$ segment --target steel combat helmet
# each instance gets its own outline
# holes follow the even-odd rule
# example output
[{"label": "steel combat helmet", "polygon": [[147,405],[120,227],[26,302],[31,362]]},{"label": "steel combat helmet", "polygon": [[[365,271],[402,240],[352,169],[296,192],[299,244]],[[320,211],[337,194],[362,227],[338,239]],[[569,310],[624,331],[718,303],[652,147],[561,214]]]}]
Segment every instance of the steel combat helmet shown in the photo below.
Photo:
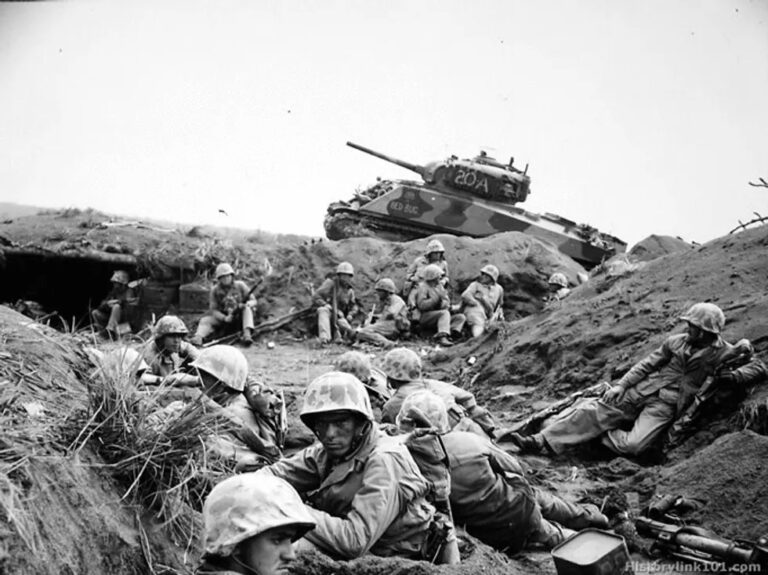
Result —
[{"label": "steel combat helmet", "polygon": [[450,427],[447,410],[444,401],[430,390],[419,390],[406,397],[396,418],[396,422],[401,431],[408,432],[415,427],[432,427],[439,433],[445,433],[450,431]]},{"label": "steel combat helmet", "polygon": [[364,354],[358,351],[349,351],[338,357],[335,363],[335,367],[336,371],[348,373],[353,375],[359,380],[364,383],[371,377],[371,366],[369,358]]},{"label": "steel combat helmet", "polygon": [[684,314],[679,318],[705,331],[716,334],[720,334],[725,324],[725,317],[723,312],[717,305],[709,303],[696,303]]},{"label": "steel combat helmet", "polygon": [[235,391],[243,391],[248,373],[248,366],[246,358],[241,351],[232,346],[226,345],[214,345],[201,351],[200,356],[191,363],[192,366],[215,377],[227,387]]},{"label": "steel combat helmet", "polygon": [[294,488],[284,480],[270,474],[261,474],[247,473],[233,476],[222,481],[212,489],[203,506],[204,534],[204,551],[205,555],[230,556],[238,544],[252,537],[278,527],[293,527],[297,529],[294,541],[316,526],[307,508]]},{"label": "steel combat helmet", "polygon": [[230,264],[226,263],[221,263],[216,266],[215,273],[216,280],[220,278],[227,275],[234,275],[234,270]]},{"label": "steel combat helmet", "polygon": [[422,372],[422,366],[420,357],[413,351],[409,349],[401,347],[390,350],[385,356],[382,369],[388,378],[398,381],[408,382],[420,379]]},{"label": "steel combat helmet", "polygon": [[444,246],[439,240],[433,239],[428,242],[426,248],[426,254],[437,253],[441,253],[445,252]]},{"label": "steel combat helmet", "polygon": [[491,278],[494,282],[498,282],[499,272],[497,267],[491,264],[488,264],[481,269],[481,274],[485,274]]},{"label": "steel combat helmet", "polygon": [[426,281],[431,281],[439,279],[443,276],[443,269],[439,266],[434,264],[430,264],[425,267],[423,272],[423,276]]},{"label": "steel combat helmet", "polygon": [[118,283],[124,285],[128,285],[130,281],[129,275],[127,271],[123,270],[117,270],[113,272],[113,273],[110,279],[111,282]]},{"label": "steel combat helmet", "polygon": [[179,317],[171,315],[166,315],[158,320],[154,329],[154,337],[156,340],[168,335],[176,335],[185,336],[188,334],[188,330],[184,322]]},{"label": "steel combat helmet", "polygon": [[560,272],[556,272],[551,275],[548,281],[549,284],[558,285],[564,288],[568,288],[568,281],[565,275]]},{"label": "steel combat helmet", "polygon": [[376,282],[375,287],[375,291],[384,291],[392,294],[396,293],[396,287],[393,280],[386,278],[381,278]]},{"label": "steel combat helmet", "polygon": [[337,371],[333,371],[322,375],[311,382],[306,390],[300,416],[303,423],[310,427],[315,416],[325,413],[339,411],[344,411],[356,413],[373,423],[374,419],[369,397],[365,387],[354,375]]}]

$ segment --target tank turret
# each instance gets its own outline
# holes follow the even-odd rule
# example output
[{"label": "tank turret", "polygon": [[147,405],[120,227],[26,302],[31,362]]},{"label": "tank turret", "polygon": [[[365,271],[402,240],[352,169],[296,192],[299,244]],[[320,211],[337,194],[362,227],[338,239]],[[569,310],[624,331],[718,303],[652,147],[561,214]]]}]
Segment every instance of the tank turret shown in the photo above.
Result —
[{"label": "tank turret", "polygon": [[396,241],[418,238],[437,233],[448,233],[473,237],[483,237],[502,232],[522,232],[556,245],[561,251],[587,267],[593,267],[614,253],[626,251],[626,243],[618,238],[552,213],[535,214],[514,205],[525,201],[531,189],[527,166],[521,171],[515,167],[513,157],[506,165],[482,151],[472,159],[460,159],[456,156],[422,165],[404,161],[348,141],[350,147],[402,167],[419,175],[423,181],[407,180],[380,180],[372,186],[355,192],[352,200],[335,202],[330,205],[325,220],[326,235],[332,240],[363,236],[373,236]]},{"label": "tank turret", "polygon": [[432,162],[422,166],[398,159],[351,142],[347,142],[348,146],[402,167],[420,175],[425,183],[444,191],[452,191],[464,195],[468,192],[472,195],[493,201],[513,205],[520,202],[524,202],[530,192],[530,178],[525,171],[521,171],[513,166],[513,158],[507,166],[482,152],[473,159],[460,159],[454,155],[443,161]]}]

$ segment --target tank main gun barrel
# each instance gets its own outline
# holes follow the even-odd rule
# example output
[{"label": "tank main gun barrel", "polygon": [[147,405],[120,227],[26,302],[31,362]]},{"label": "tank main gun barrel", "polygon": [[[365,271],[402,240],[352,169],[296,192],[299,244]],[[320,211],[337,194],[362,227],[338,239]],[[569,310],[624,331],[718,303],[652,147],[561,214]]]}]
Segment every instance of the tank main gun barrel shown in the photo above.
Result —
[{"label": "tank main gun barrel", "polygon": [[346,145],[355,149],[397,165],[414,172],[425,178],[426,169],[422,166],[403,161],[384,154],[365,147],[348,141]]}]

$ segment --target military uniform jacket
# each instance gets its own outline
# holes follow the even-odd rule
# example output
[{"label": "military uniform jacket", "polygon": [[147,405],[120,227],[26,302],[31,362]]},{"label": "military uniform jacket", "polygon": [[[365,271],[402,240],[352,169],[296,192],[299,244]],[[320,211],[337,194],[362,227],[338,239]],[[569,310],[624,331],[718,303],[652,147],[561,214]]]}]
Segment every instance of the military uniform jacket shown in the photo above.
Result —
[{"label": "military uniform jacket", "polygon": [[[343,288],[339,285],[336,289],[336,303],[338,312],[344,316],[357,311],[357,302],[353,288]],[[314,293],[313,302],[315,306],[333,305],[333,296],[334,286],[337,281],[333,278],[327,278]]]},{"label": "military uniform jacket", "polygon": [[187,342],[182,341],[178,353],[167,354],[163,352],[158,348],[157,344],[154,340],[144,352],[144,358],[149,367],[149,373],[163,377],[166,377],[172,373],[178,372],[182,367],[198,358],[199,352],[196,348]]},{"label": "military uniform jacket", "polygon": [[490,285],[485,285],[478,281],[473,281],[462,294],[462,299],[466,307],[480,307],[484,312],[488,312],[478,299],[478,297],[482,298],[491,308],[491,314],[501,305],[503,296],[503,289],[497,282]]},{"label": "military uniform jacket", "polygon": [[443,444],[448,455],[451,481],[450,500],[455,522],[483,540],[495,544],[497,539],[504,541],[503,546],[515,550],[522,547],[531,528],[535,497],[532,489],[525,478],[523,469],[515,458],[495,445],[488,439],[470,432],[452,431],[442,436]]},{"label": "military uniform jacket", "polygon": [[236,310],[240,304],[247,301],[249,289],[246,283],[237,279],[227,289],[218,283],[211,288],[209,303],[209,308],[211,313],[215,316],[220,313],[223,317]]},{"label": "military uniform jacket", "polygon": [[[633,366],[631,370],[622,377],[618,384],[625,389],[632,389],[641,397],[651,396],[662,390],[672,392],[665,394],[676,403],[678,394],[691,396],[699,389],[706,378],[713,375],[720,365],[738,352],[734,346],[719,337],[709,346],[697,349],[692,347],[688,340],[688,334],[678,334],[668,337],[660,347],[648,356]],[[754,360],[746,365],[735,370],[737,381],[742,383],[764,376],[765,366],[758,360]]]},{"label": "military uniform jacket", "polygon": [[426,281],[421,281],[416,290],[414,301],[415,306],[420,312],[424,312],[447,309],[450,307],[450,300],[447,291],[442,285],[438,284],[434,286],[429,285]]},{"label": "military uniform jacket", "polygon": [[271,473],[286,480],[296,489],[311,508],[310,513],[318,525],[304,537],[330,555],[346,559],[358,557],[369,551],[382,556],[398,555],[408,557],[418,557],[435,510],[426,500],[428,485],[406,447],[395,438],[384,435],[376,428],[372,428],[355,451],[343,461],[332,461],[321,444],[315,444],[296,454],[259,471]]}]

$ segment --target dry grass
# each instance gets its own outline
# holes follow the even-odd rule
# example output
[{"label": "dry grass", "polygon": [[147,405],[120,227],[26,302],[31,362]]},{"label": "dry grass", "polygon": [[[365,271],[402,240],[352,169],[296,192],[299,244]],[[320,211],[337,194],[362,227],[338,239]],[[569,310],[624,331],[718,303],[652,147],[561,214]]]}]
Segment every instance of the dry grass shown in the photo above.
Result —
[{"label": "dry grass", "polygon": [[152,510],[165,527],[175,543],[189,549],[199,537],[201,525],[200,511],[205,497],[213,485],[232,470],[223,462],[207,455],[204,440],[209,434],[222,432],[222,421],[209,411],[200,399],[181,405],[162,406],[167,402],[167,390],[162,388],[151,391],[136,390],[124,373],[117,377],[100,372],[95,375],[89,387],[90,416],[73,444],[73,449],[78,450],[87,444],[92,445],[107,463],[113,475],[126,489],[123,500]]}]

